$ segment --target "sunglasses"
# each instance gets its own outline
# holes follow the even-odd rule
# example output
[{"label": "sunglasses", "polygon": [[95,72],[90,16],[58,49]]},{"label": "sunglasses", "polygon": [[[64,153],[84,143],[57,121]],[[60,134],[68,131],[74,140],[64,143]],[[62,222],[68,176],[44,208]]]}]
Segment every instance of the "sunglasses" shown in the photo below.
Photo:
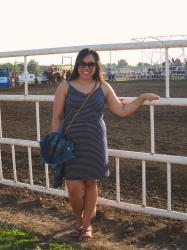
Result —
[{"label": "sunglasses", "polygon": [[96,64],[95,62],[89,62],[87,63],[83,61],[79,63],[78,62],[78,66],[83,67],[87,67],[88,65],[88,68],[93,68],[97,65]]}]

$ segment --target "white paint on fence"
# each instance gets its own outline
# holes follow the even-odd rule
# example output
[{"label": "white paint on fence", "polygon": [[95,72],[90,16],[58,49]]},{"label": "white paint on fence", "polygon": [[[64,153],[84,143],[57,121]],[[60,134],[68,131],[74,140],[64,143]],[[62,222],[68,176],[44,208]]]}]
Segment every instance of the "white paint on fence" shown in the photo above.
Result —
[{"label": "white paint on fence", "polygon": [[87,48],[92,48],[98,51],[106,51],[127,50],[147,49],[168,48],[180,48],[187,47],[187,40],[183,39],[181,40],[175,40],[157,41],[141,42],[121,43],[108,44],[94,45],[73,46],[69,47],[70,46],[64,47],[52,48],[40,49],[28,50],[16,51],[0,52],[0,58],[16,57],[23,56],[31,56],[42,55],[71,53],[75,53],[86,47]]},{"label": "white paint on fence", "polygon": [[[178,164],[187,165],[187,157],[183,156],[178,156],[159,154],[155,154],[154,125],[154,106],[172,106],[187,107],[187,98],[170,98],[169,87],[169,73],[168,50],[170,48],[187,47],[187,40],[172,40],[168,41],[138,42],[113,44],[93,45],[87,45],[88,48],[93,48],[99,51],[128,50],[161,48],[165,48],[166,85],[166,98],[162,98],[159,100],[150,102],[146,101],[143,105],[150,105],[150,118],[151,140],[151,153],[108,149],[109,156],[115,157],[116,161],[116,200],[111,200],[99,197],[99,203],[110,206],[156,215],[185,220],[187,220],[187,213],[172,211],[171,206],[172,201],[171,196],[171,164]],[[65,186],[65,190],[58,190],[50,188],[48,164],[45,164],[45,172],[46,186],[39,186],[34,184],[32,169],[32,148],[39,148],[40,132],[40,123],[39,102],[53,102],[54,96],[47,95],[43,96],[39,95],[34,96],[28,94],[27,65],[27,56],[69,53],[75,53],[86,47],[85,46],[74,46],[72,47],[52,48],[48,49],[30,50],[18,51],[0,52],[0,58],[24,56],[24,70],[26,78],[25,85],[25,91],[24,95],[0,95],[0,102],[6,101],[13,102],[11,101],[26,102],[36,102],[36,126],[37,130],[36,141],[7,138],[3,138],[1,115],[1,105],[0,108],[0,184],[29,189],[35,191],[47,193],[63,197],[67,197],[67,189]],[[142,204],[138,205],[121,202],[120,195],[120,158],[140,160],[142,164]],[[146,206],[146,161],[161,162],[166,163],[167,171],[167,209],[162,209]],[[15,151],[15,146],[22,146],[28,148],[28,155],[29,175],[30,183],[18,182],[17,177]],[[3,169],[1,155],[1,144],[11,145],[12,152],[13,172],[13,176],[14,180],[8,180],[3,178]],[[135,97],[124,97],[131,101],[135,99]]]},{"label": "white paint on fence", "polygon": [[[120,150],[115,150],[109,149],[109,156],[112,156],[116,158],[116,201],[106,199],[102,198],[99,199],[100,204],[108,205],[121,208],[157,215],[169,217],[186,220],[187,218],[187,214],[185,213],[173,211],[171,209],[171,164],[178,164],[187,165],[187,157],[183,156],[164,155],[154,153],[154,105],[162,105],[187,106],[187,99],[184,97],[182,101],[180,98],[160,98],[162,99],[152,102],[145,102],[145,105],[150,105],[151,136],[152,140],[153,146],[151,146],[151,153],[137,152],[128,151]],[[67,190],[61,191],[52,189],[50,188],[49,177],[49,173],[47,164],[45,164],[45,169],[46,187],[40,187],[34,184],[32,170],[32,155],[31,148],[39,148],[40,131],[39,110],[39,102],[46,101],[52,102],[54,98],[53,96],[10,96],[0,95],[0,101],[19,101],[17,102],[31,101],[36,103],[36,115],[37,139],[36,141],[15,139],[11,138],[0,138],[0,145],[3,144],[11,145],[12,150],[13,170],[14,181],[3,179],[3,171],[1,161],[1,153],[0,156],[0,183],[2,184],[25,188],[40,192],[44,192],[67,197]],[[134,159],[142,161],[142,204],[140,205],[131,204],[120,201],[120,169],[119,158]],[[167,210],[149,207],[146,206],[146,161],[164,162],[167,163]],[[30,184],[18,182],[17,179],[16,165],[15,154],[15,145],[23,146],[24,147],[28,147],[29,171]],[[126,98],[133,101],[135,97]],[[2,136],[2,127],[0,127],[0,133]]]},{"label": "white paint on fence", "polygon": [[116,201],[119,202],[120,202],[120,170],[119,161],[119,157],[116,157]]},{"label": "white paint on fence", "polygon": [[145,208],[146,206],[146,163],[144,159],[142,162],[142,204]]},{"label": "white paint on fence", "polygon": [[152,105],[150,105],[150,124],[151,138],[151,153],[154,154],[155,152],[155,139],[154,124],[154,106]]}]

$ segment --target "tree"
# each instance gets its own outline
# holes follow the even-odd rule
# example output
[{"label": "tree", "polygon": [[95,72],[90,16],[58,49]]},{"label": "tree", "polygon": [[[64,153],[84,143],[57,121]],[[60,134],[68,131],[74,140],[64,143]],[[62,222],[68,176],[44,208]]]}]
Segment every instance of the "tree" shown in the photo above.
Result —
[{"label": "tree", "polygon": [[0,64],[0,67],[7,67],[10,72],[13,70],[13,65],[10,63],[3,63],[5,64]]},{"label": "tree", "polygon": [[35,60],[31,60],[28,62],[27,69],[29,73],[34,73],[35,74],[40,71],[38,62],[35,61]]},{"label": "tree", "polygon": [[121,59],[119,60],[118,61],[118,66],[128,66],[128,61],[127,63],[126,59]]},{"label": "tree", "polygon": [[115,68],[117,65],[115,63],[109,64],[111,63],[106,63],[108,64],[104,65],[104,68]]},{"label": "tree", "polygon": [[139,62],[136,66],[139,67],[152,67],[152,65],[148,63]]},{"label": "tree", "polygon": [[40,65],[39,68],[40,68],[40,72],[48,71],[46,70],[50,67],[46,65]]}]

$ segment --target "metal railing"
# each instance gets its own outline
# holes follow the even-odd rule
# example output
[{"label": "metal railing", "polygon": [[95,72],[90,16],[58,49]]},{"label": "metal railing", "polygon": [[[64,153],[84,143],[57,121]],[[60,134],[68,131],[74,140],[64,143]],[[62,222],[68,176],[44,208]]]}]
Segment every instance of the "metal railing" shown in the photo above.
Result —
[{"label": "metal railing", "polygon": [[[187,165],[187,157],[183,156],[179,156],[155,154],[154,115],[154,106],[158,105],[163,106],[167,105],[172,106],[187,106],[187,98],[170,98],[169,79],[169,72],[168,49],[170,48],[187,47],[187,40],[177,40],[171,41],[144,42],[117,44],[87,45],[86,47],[94,48],[99,51],[126,50],[144,49],[161,48],[165,48],[165,71],[166,93],[166,98],[161,98],[160,100],[149,102],[145,102],[145,105],[150,105],[150,122],[151,144],[150,153],[126,151],[109,149],[109,156],[115,157],[116,161],[116,200],[111,200],[99,197],[99,203],[120,208],[143,212],[151,214],[186,220],[187,218],[187,214],[182,212],[172,211],[171,208],[171,165],[174,164]],[[1,146],[0,149],[0,184],[8,185],[23,188],[27,188],[36,191],[48,193],[61,196],[67,196],[67,190],[57,190],[50,188],[48,166],[45,164],[45,174],[46,186],[40,186],[34,185],[32,170],[32,148],[39,148],[40,132],[40,117],[39,106],[40,102],[47,101],[52,102],[55,97],[46,95],[42,96],[38,95],[34,96],[28,94],[28,81],[26,77],[24,95],[0,95],[0,102],[8,101],[9,102],[13,101],[24,102],[28,101],[35,102],[36,110],[36,123],[37,133],[35,141],[8,138],[4,138],[1,117],[1,105],[0,108],[0,147],[2,144],[11,145],[11,149],[13,166],[13,180],[3,179],[3,170],[1,152]],[[119,162],[120,158],[133,159],[141,161],[142,165],[142,202],[140,205],[121,202],[120,195],[120,176],[119,171],[120,167]],[[146,199],[146,162],[149,161],[162,162],[166,163],[167,173],[167,209],[161,209],[147,206]],[[27,56],[66,53],[73,53],[78,51],[86,46],[73,46],[75,47],[68,47],[47,49],[33,50],[20,51],[0,52],[0,58],[11,57],[24,56],[25,77],[27,74]],[[28,151],[29,179],[29,183],[18,182],[16,165],[15,148],[16,145],[27,147]],[[135,97],[124,98],[132,101]]]},{"label": "metal railing", "polygon": [[[154,105],[163,106],[167,105],[172,106],[187,106],[187,98],[161,98],[159,101],[145,102],[145,105],[150,105],[150,116],[151,146],[151,153],[138,152],[128,151],[109,149],[109,156],[115,157],[116,161],[116,200],[111,200],[103,198],[99,198],[99,203],[120,208],[143,212],[151,214],[175,218],[178,219],[187,219],[187,214],[185,213],[174,211],[171,210],[171,164],[187,165],[187,157],[183,156],[164,155],[160,154],[155,154],[154,127]],[[19,96],[11,95],[0,95],[0,102],[6,101],[13,102],[11,101],[24,102],[26,101],[35,102],[36,110],[36,126],[37,130],[36,141],[7,138],[3,138],[3,132],[1,118],[1,108],[0,111],[0,145],[2,144],[11,145],[11,149],[13,166],[13,180],[8,180],[3,178],[3,168],[1,158],[1,151],[0,154],[0,183],[3,184],[23,188],[27,188],[35,191],[48,193],[67,197],[67,190],[57,190],[50,188],[49,177],[49,173],[48,166],[49,165],[45,164],[45,175],[46,185],[45,187],[34,185],[32,170],[33,169],[32,162],[32,148],[39,148],[40,134],[40,126],[39,103],[45,101],[52,102],[54,98],[53,96],[29,96],[17,95]],[[139,205],[135,204],[131,204],[120,201],[120,181],[119,162],[120,158],[133,159],[138,160],[142,162],[142,204]],[[160,209],[152,207],[147,207],[146,202],[146,161],[161,162],[166,163],[167,171],[167,209]],[[27,147],[28,152],[29,176],[30,183],[18,182],[17,177],[16,161],[15,150],[15,146]],[[129,97],[128,100],[132,100],[136,97]]]}]

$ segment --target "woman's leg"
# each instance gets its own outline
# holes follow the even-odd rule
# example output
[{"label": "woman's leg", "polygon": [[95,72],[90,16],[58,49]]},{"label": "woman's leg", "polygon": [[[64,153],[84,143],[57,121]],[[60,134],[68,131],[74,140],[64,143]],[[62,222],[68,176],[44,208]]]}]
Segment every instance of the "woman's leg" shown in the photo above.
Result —
[{"label": "woman's leg", "polygon": [[[84,186],[85,190],[84,194],[83,219],[82,228],[83,228],[82,232],[81,237],[82,240],[86,240],[90,238],[91,238],[91,220],[96,209],[97,199],[98,196],[97,191],[97,184],[96,180],[87,180],[85,181],[84,182]],[[84,233],[85,231],[85,235]]]},{"label": "woman's leg", "polygon": [[83,215],[84,199],[83,201],[84,193],[84,186],[83,181],[77,180],[67,180],[66,182],[68,190],[69,198],[71,206],[77,222],[77,226],[80,227],[82,226]]}]

